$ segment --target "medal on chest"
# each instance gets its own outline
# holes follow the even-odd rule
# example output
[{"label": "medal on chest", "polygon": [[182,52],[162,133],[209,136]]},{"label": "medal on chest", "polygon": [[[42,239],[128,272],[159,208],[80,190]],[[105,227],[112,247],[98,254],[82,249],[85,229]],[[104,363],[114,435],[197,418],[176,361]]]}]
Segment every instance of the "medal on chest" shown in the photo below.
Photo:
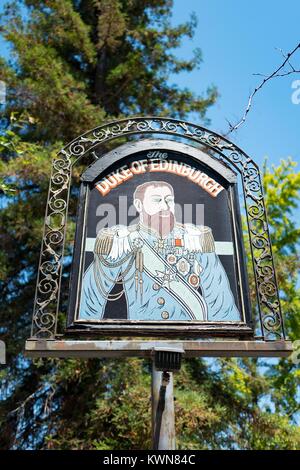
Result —
[{"label": "medal on chest", "polygon": [[200,275],[202,271],[202,268],[199,263],[196,259],[195,254],[184,248],[184,240],[178,237],[173,239],[169,241],[164,246],[165,258],[169,265],[173,267],[182,277],[184,277],[191,286],[196,289],[200,286]]}]

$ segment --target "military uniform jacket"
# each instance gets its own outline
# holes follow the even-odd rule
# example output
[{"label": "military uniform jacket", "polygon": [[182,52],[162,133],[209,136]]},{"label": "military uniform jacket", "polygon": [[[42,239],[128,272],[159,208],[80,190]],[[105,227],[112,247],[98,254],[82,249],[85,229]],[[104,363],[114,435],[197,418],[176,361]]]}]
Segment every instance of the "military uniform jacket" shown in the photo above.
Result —
[{"label": "military uniform jacket", "polygon": [[[171,233],[164,239],[160,238],[157,232],[141,224],[130,227],[116,226],[101,230],[96,239],[94,250],[94,261],[84,273],[78,320],[102,320],[107,302],[116,302],[124,295],[126,299],[128,320],[211,321],[240,321],[240,315],[235,303],[225,271],[216,253],[212,232],[209,227],[187,224],[183,225],[176,223]],[[111,292],[116,283],[120,288]]]}]

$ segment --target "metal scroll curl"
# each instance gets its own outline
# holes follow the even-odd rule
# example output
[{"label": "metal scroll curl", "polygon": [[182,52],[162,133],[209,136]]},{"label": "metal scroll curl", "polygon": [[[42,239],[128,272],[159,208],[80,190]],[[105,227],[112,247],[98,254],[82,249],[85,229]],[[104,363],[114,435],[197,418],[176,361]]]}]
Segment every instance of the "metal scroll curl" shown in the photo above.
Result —
[{"label": "metal scroll curl", "polygon": [[71,161],[66,154],[59,155],[53,160],[52,167],[46,212],[44,229],[38,275],[32,325],[32,337],[50,339],[56,336],[59,295],[65,232],[66,220],[71,172]]},{"label": "metal scroll curl", "polygon": [[283,323],[273,259],[270,238],[259,170],[254,161],[235,145],[222,136],[195,124],[184,121],[160,117],[137,117],[108,123],[91,130],[78,137],[71,142],[54,158],[47,205],[34,308],[32,327],[32,338],[40,338],[55,339],[57,332],[57,323],[59,304],[59,296],[69,195],[72,166],[85,155],[89,153],[93,156],[92,150],[101,144],[121,137],[133,135],[164,134],[187,139],[214,151],[215,157],[235,168],[240,174],[242,179],[252,259],[256,285],[260,320],[263,338],[270,340],[283,339],[284,335]]}]

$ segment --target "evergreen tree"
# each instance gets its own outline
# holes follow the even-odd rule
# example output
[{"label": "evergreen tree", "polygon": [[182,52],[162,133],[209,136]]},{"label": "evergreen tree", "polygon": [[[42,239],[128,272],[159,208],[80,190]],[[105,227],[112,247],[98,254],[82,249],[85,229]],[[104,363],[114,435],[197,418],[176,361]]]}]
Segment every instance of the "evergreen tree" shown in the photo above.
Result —
[{"label": "evergreen tree", "polygon": [[148,114],[153,115],[171,115],[175,117],[183,117],[192,112],[203,118],[207,109],[216,100],[216,91],[213,87],[203,96],[196,96],[187,89],[181,89],[169,83],[169,75],[198,68],[201,62],[201,53],[198,49],[190,60],[178,59],[174,53],[185,37],[192,39],[196,24],[194,16],[186,23],[176,26],[171,25],[172,0],[85,0],[79,1],[63,0],[24,0],[26,14],[10,1],[2,20],[2,36],[13,45],[14,62],[9,67],[4,64],[0,79],[6,80],[10,96],[7,112],[26,110],[35,121],[35,138],[53,142],[60,138],[66,142],[88,129],[97,125],[105,119],[110,119],[126,115]]},{"label": "evergreen tree", "polygon": [[[174,27],[171,23],[172,2],[168,0],[120,0],[46,1],[33,0],[8,4],[2,20],[2,33],[12,46],[12,61],[1,60],[0,79],[7,81],[8,97],[6,112],[7,123],[0,136],[2,192],[0,222],[1,249],[0,258],[1,307],[0,318],[0,333],[8,348],[8,367],[1,370],[0,448],[117,449],[134,449],[150,447],[150,386],[149,363],[139,360],[41,360],[31,361],[23,357],[24,342],[29,333],[39,252],[52,156],[64,143],[103,121],[130,114],[151,114],[184,117],[194,113],[204,120],[206,109],[217,99],[214,87],[203,96],[198,97],[169,83],[169,75],[192,70],[200,64],[201,57],[198,50],[192,60],[179,60],[174,53],[184,37],[192,38],[196,24],[194,16],[188,23]],[[282,360],[275,366],[268,362],[249,360],[219,360],[212,363],[197,359],[186,361],[182,370],[176,377],[176,407],[178,444],[180,448],[300,448],[300,431],[294,420],[298,404],[299,371],[289,360]],[[292,221],[291,213],[299,201],[300,175],[295,170],[293,162],[287,161],[270,171],[266,167],[264,177],[274,245],[288,327],[292,339],[299,337],[299,291],[297,280],[299,231]],[[281,214],[287,214],[284,228],[280,223]]]}]

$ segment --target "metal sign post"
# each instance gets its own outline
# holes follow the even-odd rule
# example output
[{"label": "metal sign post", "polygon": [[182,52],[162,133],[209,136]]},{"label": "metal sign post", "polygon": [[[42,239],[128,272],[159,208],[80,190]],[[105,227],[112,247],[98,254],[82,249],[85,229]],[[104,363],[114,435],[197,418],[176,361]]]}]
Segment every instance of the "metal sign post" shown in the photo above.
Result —
[{"label": "metal sign post", "polygon": [[156,347],[153,354],[154,356],[152,367],[152,424],[153,446],[154,450],[175,450],[175,415],[173,389],[173,372],[178,371],[181,366],[181,361],[184,351],[182,348],[160,348]]},{"label": "metal sign post", "polygon": [[[162,361],[155,362],[155,351],[180,352],[186,359],[194,357],[288,357],[293,351],[291,341],[274,341],[270,342],[258,341],[234,341],[218,340],[214,341],[196,340],[188,340],[184,341],[172,340],[165,341],[161,340],[115,340],[111,341],[75,340],[58,339],[50,341],[38,340],[27,340],[26,345],[26,355],[33,358],[41,357],[78,358],[82,359],[93,358],[104,358],[133,357],[150,358],[152,362],[151,404],[152,408],[152,448],[159,450],[175,450],[175,417],[173,387],[173,372],[169,372],[169,378],[167,382],[162,381],[163,372]],[[178,358],[171,367],[171,359],[165,366],[165,370],[178,370],[179,363]],[[160,396],[164,404],[159,404]],[[161,386],[165,386],[165,390],[161,390]]]},{"label": "metal sign post", "polygon": [[153,361],[152,370],[152,395],[151,399],[152,411],[152,440],[153,444],[152,448],[155,450],[176,450],[175,433],[175,413],[174,406],[173,383],[173,373],[164,372],[156,370],[154,362]]}]

